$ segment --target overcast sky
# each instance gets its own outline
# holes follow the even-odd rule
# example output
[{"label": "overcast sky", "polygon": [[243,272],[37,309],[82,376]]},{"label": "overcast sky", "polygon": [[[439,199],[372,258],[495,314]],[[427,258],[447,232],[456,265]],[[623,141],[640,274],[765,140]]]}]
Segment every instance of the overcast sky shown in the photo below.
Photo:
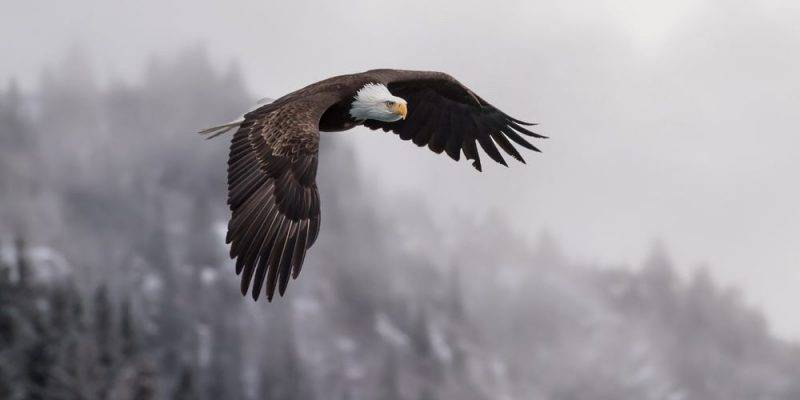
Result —
[{"label": "overcast sky", "polygon": [[28,2],[3,0],[0,22],[0,79],[18,78],[25,88],[34,89],[44,65],[57,63],[69,47],[81,46],[92,56],[97,73],[104,79],[136,80],[151,56],[163,57],[190,46],[204,46],[222,68],[238,62],[254,95],[275,97],[327,76],[381,67],[442,70],[450,73],[511,115],[541,123],[539,131],[553,138],[540,144],[545,154],[527,154],[528,166],[509,161],[511,168],[488,167],[483,174],[388,135],[359,130],[335,139],[351,141],[358,151],[368,181],[381,192],[399,196],[424,196],[442,224],[466,212],[479,219],[491,212],[502,214],[533,241],[544,229],[552,233],[575,260],[637,266],[655,240],[662,239],[684,273],[705,264],[720,281],[741,287],[748,302],[765,309],[776,332],[800,341],[800,185],[797,181],[800,170],[800,6],[796,1],[678,0],[657,2],[636,0],[487,2],[483,1],[432,1],[274,2],[264,1],[214,2],[205,0]]}]

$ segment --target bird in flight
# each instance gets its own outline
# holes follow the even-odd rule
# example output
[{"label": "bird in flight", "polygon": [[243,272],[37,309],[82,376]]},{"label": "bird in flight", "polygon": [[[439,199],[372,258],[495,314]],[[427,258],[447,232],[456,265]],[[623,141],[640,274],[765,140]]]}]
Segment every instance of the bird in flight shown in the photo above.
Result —
[{"label": "bird in flight", "polygon": [[253,299],[258,300],[266,280],[266,296],[271,302],[276,288],[282,297],[291,278],[296,278],[301,270],[306,252],[316,241],[320,227],[320,200],[316,182],[320,132],[339,132],[361,125],[374,130],[390,131],[420,147],[425,146],[437,154],[444,152],[458,162],[461,152],[479,172],[482,167],[476,142],[493,161],[507,165],[498,148],[524,164],[523,158],[511,142],[533,151],[540,151],[523,137],[546,138],[525,128],[534,125],[514,118],[494,107],[448,74],[437,72],[381,69],[333,77],[310,85],[270,102],[263,102],[237,120],[201,131],[208,139],[235,129],[229,152],[227,178],[229,207],[232,212],[226,239],[230,246],[230,257],[236,260],[236,273],[241,276],[241,289],[243,296],[251,289]]}]

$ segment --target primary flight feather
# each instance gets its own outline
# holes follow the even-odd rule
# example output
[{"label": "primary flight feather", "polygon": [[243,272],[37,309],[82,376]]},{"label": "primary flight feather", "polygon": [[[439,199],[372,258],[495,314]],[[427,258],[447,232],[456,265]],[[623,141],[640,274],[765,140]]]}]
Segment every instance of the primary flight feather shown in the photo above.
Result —
[{"label": "primary flight feather", "polygon": [[235,129],[228,160],[228,203],[232,212],[226,240],[230,245],[230,256],[236,260],[236,273],[241,276],[241,290],[244,295],[251,288],[252,297],[257,300],[265,285],[267,298],[271,301],[276,289],[283,296],[290,278],[296,278],[300,272],[306,252],[316,240],[320,227],[320,200],[315,180],[318,162],[319,132],[344,131],[360,125],[393,133],[420,146],[426,146],[436,153],[444,152],[458,162],[461,152],[479,172],[481,163],[476,143],[496,162],[507,165],[499,149],[523,163],[523,158],[511,142],[534,151],[540,151],[523,137],[545,138],[525,127],[533,125],[511,117],[490,104],[449,75],[439,72],[382,69],[330,78],[310,85],[270,102],[263,101],[240,119],[199,132],[210,138]]}]

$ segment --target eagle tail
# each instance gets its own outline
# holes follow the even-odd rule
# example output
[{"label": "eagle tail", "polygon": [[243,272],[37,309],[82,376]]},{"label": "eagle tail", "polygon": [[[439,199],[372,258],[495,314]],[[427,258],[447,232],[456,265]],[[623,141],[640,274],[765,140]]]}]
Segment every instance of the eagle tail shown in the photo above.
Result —
[{"label": "eagle tail", "polygon": [[[244,121],[244,114],[235,120],[222,125],[211,127],[197,132],[207,140],[211,139],[226,133],[240,126]],[[258,100],[255,106],[248,110],[246,114],[274,101],[274,99],[268,98],[263,98]]]},{"label": "eagle tail", "polygon": [[236,120],[223,125],[208,128],[198,132],[200,135],[204,136],[206,140],[214,138],[228,132],[234,128],[238,128],[243,121],[244,123],[244,118],[240,118]]}]

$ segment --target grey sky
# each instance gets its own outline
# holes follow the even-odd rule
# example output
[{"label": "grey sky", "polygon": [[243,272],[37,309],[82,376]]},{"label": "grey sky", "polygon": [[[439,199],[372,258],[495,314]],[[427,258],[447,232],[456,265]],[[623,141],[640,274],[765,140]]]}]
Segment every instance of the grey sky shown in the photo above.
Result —
[{"label": "grey sky", "polygon": [[192,45],[203,45],[224,68],[235,60],[243,70],[254,94],[273,97],[331,75],[381,67],[443,70],[451,73],[493,103],[518,118],[542,122],[539,131],[553,138],[541,144],[544,155],[527,154],[528,166],[510,162],[511,168],[490,167],[480,176],[466,163],[455,163],[392,137],[360,130],[336,139],[351,141],[358,150],[366,178],[380,192],[398,196],[416,195],[422,187],[439,223],[444,224],[461,214],[501,213],[533,241],[544,229],[552,233],[575,260],[638,265],[655,239],[663,239],[683,272],[702,264],[708,266],[719,280],[742,287],[747,301],[766,310],[777,333],[800,340],[800,228],[800,187],[797,183],[800,115],[800,7],[792,0],[761,1],[521,1],[492,4],[486,1],[316,2],[107,1],[29,2],[3,0],[0,22],[0,80],[16,75],[27,89],[34,87],[44,65],[57,61],[70,46],[81,45],[91,54],[100,77],[136,80],[151,56],[162,56]]}]

